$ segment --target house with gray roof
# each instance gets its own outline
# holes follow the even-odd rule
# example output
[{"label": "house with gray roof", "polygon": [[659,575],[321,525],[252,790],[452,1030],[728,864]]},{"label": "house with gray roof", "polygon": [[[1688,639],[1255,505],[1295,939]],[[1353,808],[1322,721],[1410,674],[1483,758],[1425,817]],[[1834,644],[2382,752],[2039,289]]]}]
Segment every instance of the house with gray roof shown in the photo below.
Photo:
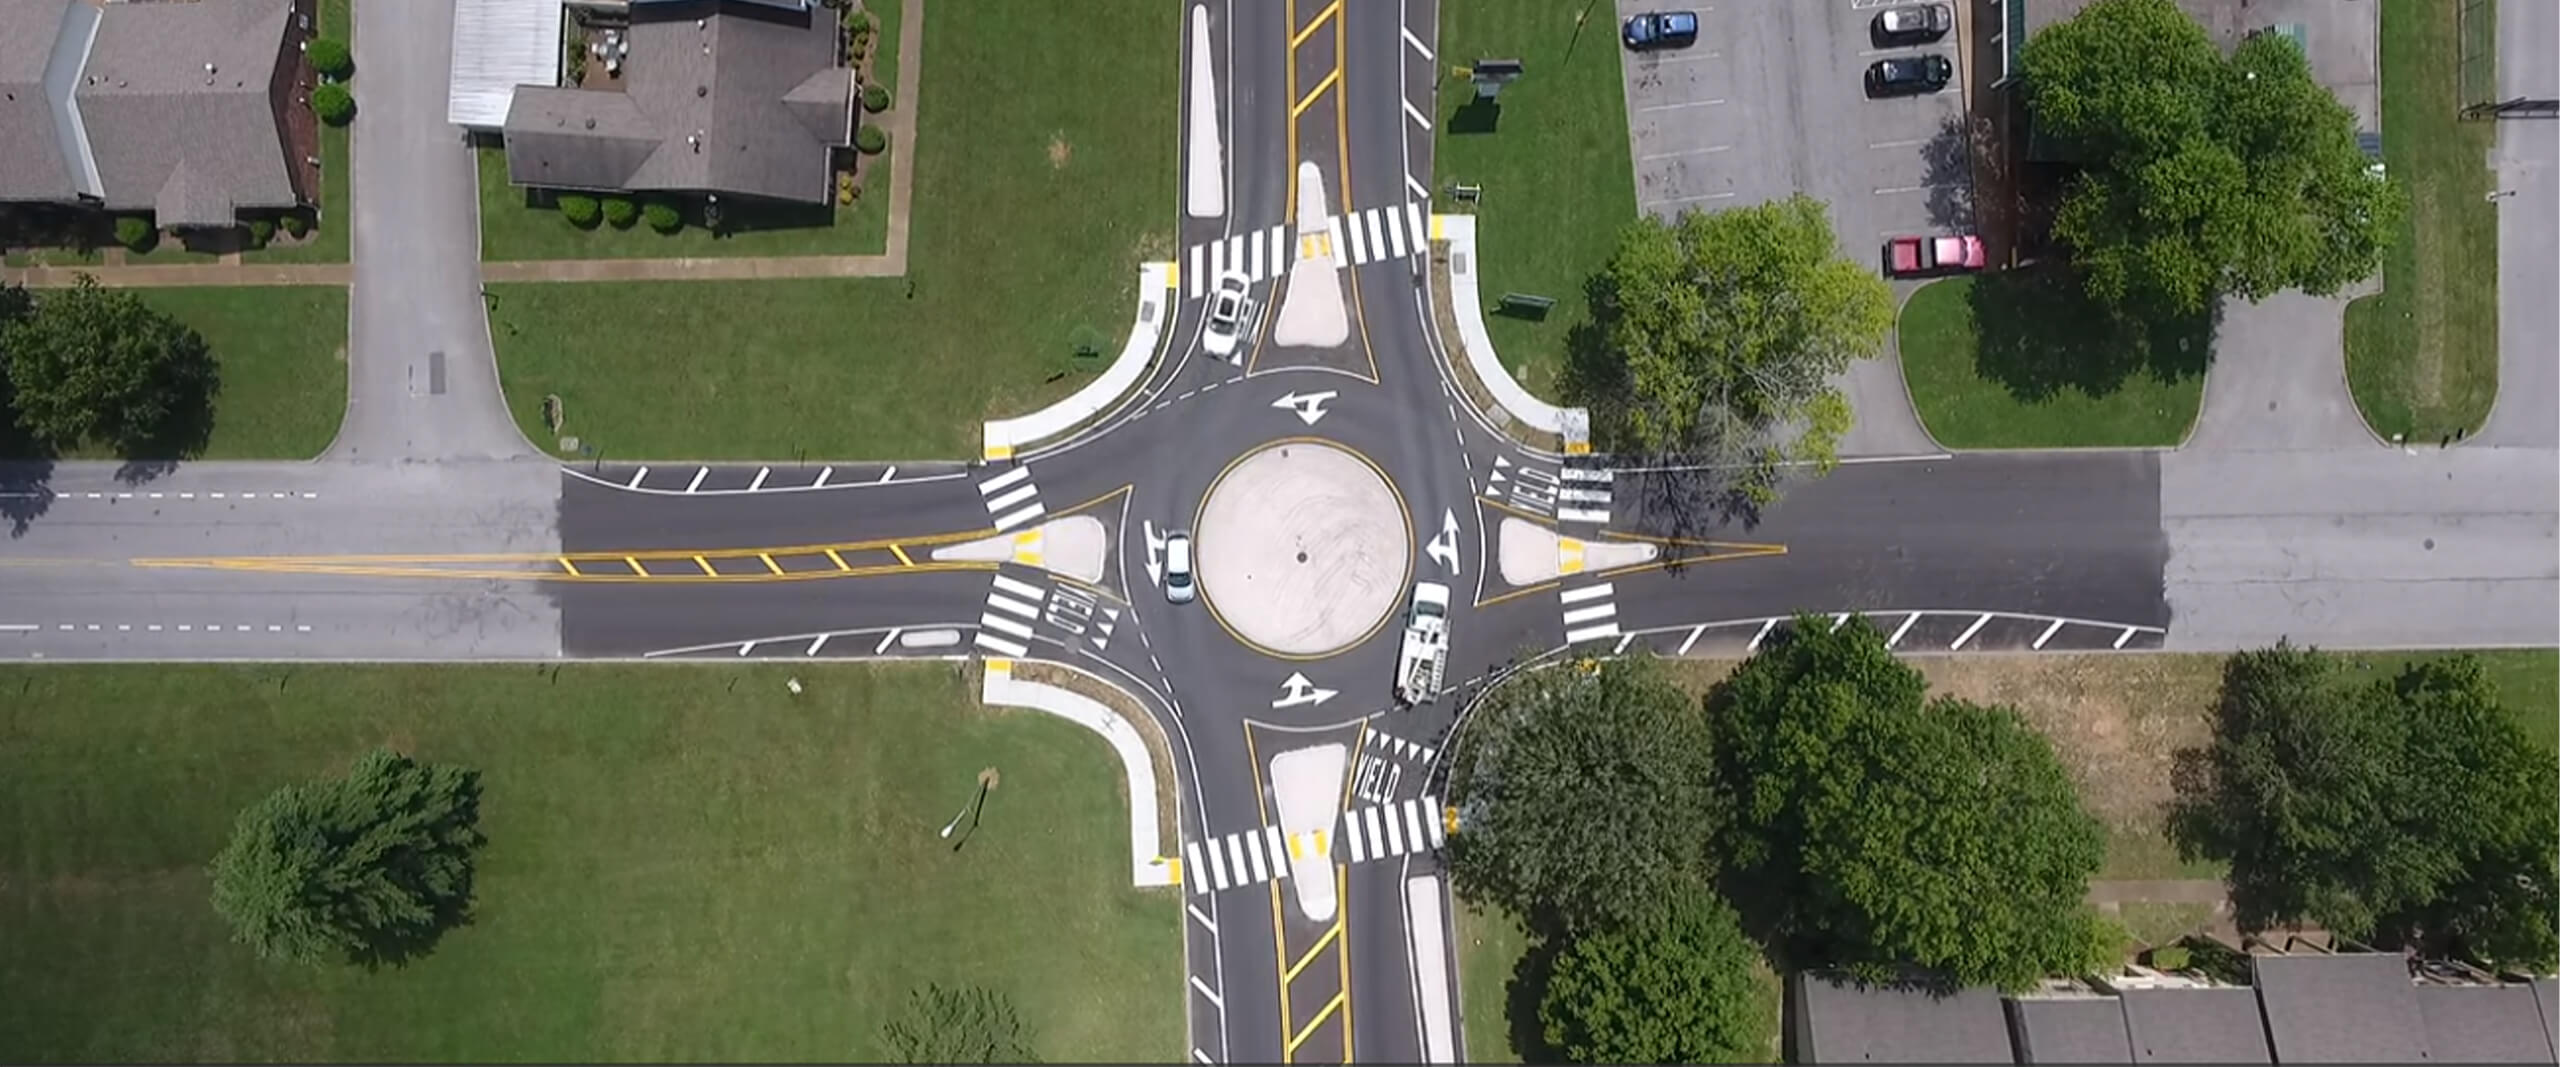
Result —
[{"label": "house with gray roof", "polygon": [[2011,1042],[2000,996],[1984,988],[1947,989],[1924,981],[1873,985],[1830,973],[1800,972],[1794,976],[1794,1002],[1789,1022],[1795,1060],[1807,1063],[1978,1063],[2013,1062]]},{"label": "house with gray roof", "polygon": [[2272,1063],[2255,990],[2241,987],[2182,988],[2127,989],[2119,993],[2134,1063]]},{"label": "house with gray roof", "polygon": [[2005,1001],[2017,1063],[2126,1063],[2133,1062],[2126,1017],[2119,997],[2086,994],[2019,997]]},{"label": "house with gray roof", "polygon": [[2430,1060],[2424,1025],[2408,960],[2399,953],[2358,953],[2287,955],[2261,954],[2252,957],[2256,988],[2273,1052],[2279,1062],[2365,1063],[2418,1063]]},{"label": "house with gray roof", "polygon": [[852,143],[857,101],[852,70],[841,64],[841,24],[835,12],[804,0],[632,0],[618,53],[618,88],[522,86],[515,89],[503,128],[510,183],[559,190],[733,195],[802,203],[829,202],[837,152]]},{"label": "house with gray roof", "polygon": [[163,228],[230,227],[246,212],[306,207],[316,196],[316,131],[298,97],[308,77],[300,56],[315,0],[175,0],[116,2],[93,0],[8,0],[0,5],[0,202],[86,206],[116,212],[151,212]]}]

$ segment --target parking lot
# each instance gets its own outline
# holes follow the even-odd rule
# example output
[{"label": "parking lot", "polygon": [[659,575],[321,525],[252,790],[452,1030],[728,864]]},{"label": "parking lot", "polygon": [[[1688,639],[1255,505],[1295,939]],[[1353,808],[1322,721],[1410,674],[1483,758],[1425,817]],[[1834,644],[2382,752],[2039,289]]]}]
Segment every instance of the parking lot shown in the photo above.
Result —
[{"label": "parking lot", "polygon": [[[1968,77],[1957,45],[1967,27],[1960,23],[1933,43],[1888,46],[1871,38],[1870,25],[1878,11],[1910,0],[1727,0],[1690,6],[1679,0],[1617,0],[1619,22],[1641,12],[1674,8],[1697,12],[1699,39],[1685,48],[1628,53],[1623,63],[1639,209],[1669,218],[1683,209],[1745,206],[1803,192],[1827,202],[1843,251],[1859,262],[1876,263],[1886,236],[1974,229],[1964,103]],[[1959,68],[1945,90],[1933,94],[1869,99],[1863,75],[1876,59],[1929,53],[1943,54]]]}]

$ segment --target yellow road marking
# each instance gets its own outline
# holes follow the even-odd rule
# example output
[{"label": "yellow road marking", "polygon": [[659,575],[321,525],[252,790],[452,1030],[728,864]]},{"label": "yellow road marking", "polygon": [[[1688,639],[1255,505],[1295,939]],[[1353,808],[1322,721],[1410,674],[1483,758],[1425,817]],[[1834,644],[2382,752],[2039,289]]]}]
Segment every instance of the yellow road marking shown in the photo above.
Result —
[{"label": "yellow road marking", "polygon": [[1458,832],[1459,826],[1459,809],[1454,806],[1444,806],[1443,815],[1445,829],[1447,833],[1454,834]]},{"label": "yellow road marking", "polygon": [[1303,954],[1298,960],[1283,971],[1283,982],[1292,980],[1343,931],[1339,914],[1336,923],[1328,927],[1322,937]]},{"label": "yellow road marking", "polygon": [[1560,571],[1564,574],[1576,574],[1584,569],[1585,547],[1583,542],[1574,538],[1558,537],[1558,554]]},{"label": "yellow road marking", "polygon": [[[915,563],[905,552],[901,546],[892,544],[890,548],[902,565],[912,567]],[[846,568],[841,558],[831,550],[828,557],[835,562],[840,570]]]},{"label": "yellow road marking", "polygon": [[1482,608],[1532,594],[1553,591],[1558,588],[1560,582],[1551,580],[1478,601],[1472,607]]},{"label": "yellow road marking", "polygon": [[1429,230],[1429,238],[1433,241],[1441,241],[1446,240],[1445,231],[1446,226],[1445,221],[1446,216],[1435,214],[1430,217]]},{"label": "yellow road marking", "polygon": [[573,561],[566,557],[560,557],[559,562],[569,575],[579,577],[580,573]]},{"label": "yellow road marking", "polygon": [[1291,118],[1295,119],[1311,108],[1324,93],[1340,80],[1340,70],[1338,68],[1330,72],[1308,93],[1291,106]]},{"label": "yellow road marking", "polygon": [[[1353,1010],[1347,998],[1351,983],[1347,949],[1338,953],[1339,965],[1338,996],[1342,1018],[1342,1063],[1349,1064],[1355,1061],[1353,1053]],[[1345,899],[1347,892],[1347,867],[1337,866],[1337,872],[1336,900]],[[1337,921],[1337,929],[1346,929],[1348,909],[1344,907]]]},{"label": "yellow road marking", "polygon": [[1342,7],[1340,0],[1336,0],[1319,13],[1303,27],[1293,34],[1289,47],[1294,50],[1323,26],[1326,20],[1339,15]]},{"label": "yellow road marking", "polygon": [[718,573],[707,560],[701,555],[694,555],[693,559],[701,569],[705,575],[717,575]]},{"label": "yellow road marking", "polygon": [[636,576],[647,576],[648,572],[636,558],[625,556],[624,562]]},{"label": "yellow road marking", "polygon": [[[830,561],[834,563],[838,570],[842,571],[851,569],[845,562],[835,549],[826,549],[825,554]],[[903,551],[899,555],[904,559]],[[893,551],[898,546],[892,545]]]},{"label": "yellow road marking", "polygon": [[1166,866],[1174,885],[1183,885],[1183,860],[1178,857],[1160,857],[1160,862]]},{"label": "yellow road marking", "polygon": [[1553,521],[1547,517],[1506,503],[1497,499],[1486,497],[1477,497],[1479,503],[1527,520],[1543,524]]},{"label": "yellow road marking", "polygon": [[1290,1054],[1294,1054],[1295,1049],[1306,1041],[1308,1037],[1326,1018],[1346,1003],[1346,993],[1338,992],[1310,1022],[1288,1041],[1284,1051]]},{"label": "yellow road marking", "polygon": [[772,555],[759,553],[759,557],[772,574],[779,575],[786,573],[775,560]]}]

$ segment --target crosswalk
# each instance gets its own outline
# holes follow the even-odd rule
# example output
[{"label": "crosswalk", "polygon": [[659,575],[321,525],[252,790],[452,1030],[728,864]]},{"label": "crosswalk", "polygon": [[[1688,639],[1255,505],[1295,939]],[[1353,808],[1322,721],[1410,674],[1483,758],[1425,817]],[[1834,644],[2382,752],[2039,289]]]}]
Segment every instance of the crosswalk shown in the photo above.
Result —
[{"label": "crosswalk", "polygon": [[1555,515],[1559,521],[1605,524],[1611,519],[1613,475],[1609,470],[1578,467],[1569,464],[1559,468],[1557,472],[1561,479],[1555,491]]},{"label": "crosswalk", "polygon": [[1288,877],[1291,859],[1320,858],[1360,863],[1445,848],[1447,827],[1444,811],[1437,797],[1423,796],[1392,804],[1345,810],[1334,825],[1286,836],[1274,825],[1184,843],[1184,877],[1195,895],[1260,884]]},{"label": "crosswalk", "polygon": [[1355,211],[1347,216],[1329,216],[1323,231],[1292,238],[1290,226],[1275,226],[1188,247],[1183,271],[1186,298],[1196,299],[1205,295],[1226,272],[1235,271],[1256,283],[1281,275],[1296,260],[1321,256],[1354,266],[1419,254],[1429,247],[1426,206],[1419,201]]},{"label": "crosswalk", "polygon": [[1031,480],[1031,469],[1027,466],[1019,466],[980,481],[976,484],[995,529],[1001,532],[1030,521],[1042,515],[1046,509],[1039,499],[1037,486]]},{"label": "crosswalk", "polygon": [[1620,632],[1614,605],[1612,583],[1602,583],[1563,589],[1559,595],[1563,612],[1566,644],[1616,637]]},{"label": "crosswalk", "polygon": [[973,643],[978,649],[1009,658],[1027,657],[1033,633],[1048,595],[1041,587],[999,573],[995,575]]}]

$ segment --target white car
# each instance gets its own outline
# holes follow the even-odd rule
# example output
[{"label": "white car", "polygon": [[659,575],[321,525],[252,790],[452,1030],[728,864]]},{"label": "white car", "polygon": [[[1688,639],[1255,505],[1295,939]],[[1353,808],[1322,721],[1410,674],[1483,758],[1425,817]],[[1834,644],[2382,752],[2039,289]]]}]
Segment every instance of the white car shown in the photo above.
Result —
[{"label": "white car", "polygon": [[1232,362],[1236,360],[1241,338],[1251,325],[1256,307],[1255,302],[1247,295],[1252,281],[1240,272],[1230,271],[1221,275],[1208,299],[1202,345],[1207,354]]},{"label": "white car", "polygon": [[1188,533],[1176,531],[1169,534],[1164,542],[1164,591],[1168,601],[1177,604],[1190,603],[1196,595],[1192,540]]}]

